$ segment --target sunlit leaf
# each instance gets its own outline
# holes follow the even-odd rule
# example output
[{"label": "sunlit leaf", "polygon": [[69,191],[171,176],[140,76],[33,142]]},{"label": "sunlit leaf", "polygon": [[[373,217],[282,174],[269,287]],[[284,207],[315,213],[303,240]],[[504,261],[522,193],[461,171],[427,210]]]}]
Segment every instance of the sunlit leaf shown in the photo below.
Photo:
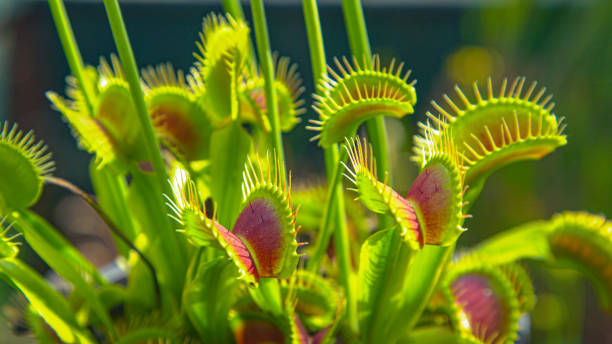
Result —
[{"label": "sunlit leaf", "polygon": [[93,310],[103,323],[106,328],[112,330],[113,325],[110,316],[98,297],[94,288],[94,284],[107,284],[93,264],[86,260],[79,251],[75,248],[44,220],[32,212],[26,210],[12,213],[11,218],[28,243],[45,262],[60,276],[73,285],[76,293],[81,294],[91,306]]},{"label": "sunlit leaf", "polygon": [[237,123],[234,123],[223,129],[215,131],[211,139],[211,147],[214,147],[210,154],[211,166],[211,178],[214,182],[210,186],[212,197],[218,207],[219,222],[227,228],[231,226],[231,222],[236,219],[242,199],[241,198],[241,191],[242,173],[251,144],[251,138],[243,128]]},{"label": "sunlit leaf", "polygon": [[53,329],[62,341],[69,343],[95,343],[79,324],[78,324],[73,311],[66,300],[56,291],[41,277],[30,268],[22,263],[18,260],[11,258],[0,259],[0,274],[13,283],[24,295],[33,307]]},{"label": "sunlit leaf", "polygon": [[385,297],[382,293],[386,282],[385,279],[389,263],[389,252],[392,244],[394,227],[377,232],[369,237],[363,244],[361,250],[358,276],[360,283],[358,287],[358,304],[360,324],[364,327],[364,333],[367,333],[367,327],[371,324],[372,318],[377,316],[374,309],[379,297]]},{"label": "sunlit leaf", "polygon": [[209,343],[225,343],[229,341],[230,330],[228,322],[230,308],[231,308],[237,295],[237,291],[238,283],[235,269],[231,266],[231,262],[223,258],[216,258],[215,260],[201,264],[194,278],[186,284],[182,299],[183,305],[192,324],[201,338],[206,338]]}]

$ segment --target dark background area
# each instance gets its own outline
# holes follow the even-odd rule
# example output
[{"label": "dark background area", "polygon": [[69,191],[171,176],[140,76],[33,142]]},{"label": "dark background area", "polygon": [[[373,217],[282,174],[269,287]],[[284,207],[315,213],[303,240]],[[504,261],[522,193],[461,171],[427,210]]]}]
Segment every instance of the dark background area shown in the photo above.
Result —
[{"label": "dark background area", "polygon": [[[568,144],[541,161],[516,163],[492,175],[471,212],[474,218],[465,223],[469,229],[460,239],[459,245],[468,247],[495,233],[527,221],[545,219],[562,210],[582,210],[612,216],[612,34],[612,1],[603,0],[578,2],[550,1],[462,2],[457,7],[447,3],[412,2],[378,5],[373,0],[364,8],[373,52],[381,55],[384,62],[396,57],[413,70],[419,100],[414,114],[388,123],[396,189],[406,191],[416,175],[416,165],[409,160],[416,123],[423,120],[431,99],[440,100],[457,82],[471,98],[471,82],[477,79],[481,86],[490,74],[496,87],[503,77],[526,76],[528,81],[536,80],[554,94],[556,115],[566,118]],[[55,174],[91,191],[88,173],[90,155],[78,149],[69,129],[43,95],[48,90],[64,93],[64,77],[70,73],[46,3],[1,0],[0,9],[0,120],[16,121],[23,130],[31,130],[50,147],[57,165]],[[527,264],[540,296],[533,317],[533,343],[612,343],[612,319],[599,309],[592,288],[571,273],[562,270],[546,271],[536,264]],[[123,4],[122,10],[139,67],[170,61],[178,68],[186,70],[194,63],[193,52],[203,16],[212,11],[221,11],[221,5],[191,2],[171,3],[141,1]],[[282,5],[278,1],[266,8],[272,49],[298,63],[307,90],[304,97],[311,104],[312,82],[308,46],[301,7],[298,3]],[[107,57],[116,50],[101,2],[68,2],[67,8],[84,61],[96,66],[101,56]],[[96,227],[96,223],[68,220],[84,215],[66,193],[53,187],[47,187],[40,202],[35,207],[36,211],[63,230],[82,249],[89,247],[94,254],[108,255],[108,239],[98,238],[95,230],[78,230],[85,227]],[[295,184],[321,180],[324,173],[322,151],[308,140],[314,134],[304,129],[307,119],[316,117],[310,108],[299,126],[284,136],[288,166],[293,172]],[[333,57],[350,54],[340,6],[332,3],[321,6],[320,13],[328,63]],[[45,267],[33,257],[29,260],[41,270]],[[245,12],[250,23],[250,9],[246,6]]]}]

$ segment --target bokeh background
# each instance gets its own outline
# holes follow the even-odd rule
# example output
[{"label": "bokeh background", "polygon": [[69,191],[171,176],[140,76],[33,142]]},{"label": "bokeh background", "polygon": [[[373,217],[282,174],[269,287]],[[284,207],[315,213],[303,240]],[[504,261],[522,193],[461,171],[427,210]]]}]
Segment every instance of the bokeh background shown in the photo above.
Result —
[{"label": "bokeh background", "polygon": [[[392,58],[403,61],[413,70],[419,101],[414,115],[388,122],[395,188],[408,190],[417,170],[409,158],[417,122],[423,120],[431,99],[439,99],[457,83],[471,96],[471,82],[477,80],[482,86],[489,75],[498,83],[505,77],[526,76],[528,81],[536,80],[554,94],[555,112],[567,121],[568,145],[541,161],[518,163],[497,172],[490,177],[481,196],[472,209],[473,218],[467,221],[468,230],[460,239],[460,246],[468,247],[493,234],[530,220],[545,219],[562,210],[587,210],[612,217],[612,42],[612,0],[557,1],[553,0],[486,1],[417,0],[376,1],[364,1],[366,20],[373,51],[388,62]],[[56,175],[69,180],[87,190],[91,190],[88,174],[90,156],[77,148],[69,129],[43,95],[48,90],[64,92],[64,77],[70,73],[45,1],[0,0],[0,119],[16,122],[25,130],[31,129],[50,147],[57,165]],[[532,343],[612,343],[612,318],[599,309],[592,288],[575,274],[564,270],[545,270],[536,264],[527,264],[540,298],[532,317]],[[212,11],[221,11],[220,0],[122,1],[122,8],[139,67],[170,61],[178,68],[186,70],[195,62],[192,56],[203,16]],[[103,227],[82,203],[57,188],[47,187],[35,209],[59,228],[97,264],[104,264],[113,258],[112,244]],[[306,87],[305,100],[311,103],[312,79],[306,34],[300,2],[296,0],[266,1],[272,49],[298,63]],[[108,57],[115,49],[101,1],[67,1],[67,8],[85,63],[97,65],[101,56]],[[308,140],[313,134],[303,128],[308,118],[314,118],[314,111],[308,111],[296,129],[284,136],[287,158],[296,184],[320,180],[324,172],[322,150]],[[335,56],[349,55],[349,49],[339,0],[321,1],[320,12],[328,62]],[[31,253],[27,260],[42,271],[47,267]],[[9,296],[6,286],[0,284],[0,301]],[[2,334],[0,328],[0,340],[17,341]],[[244,8],[248,20],[251,9]],[[10,322],[0,321],[7,328]]]}]

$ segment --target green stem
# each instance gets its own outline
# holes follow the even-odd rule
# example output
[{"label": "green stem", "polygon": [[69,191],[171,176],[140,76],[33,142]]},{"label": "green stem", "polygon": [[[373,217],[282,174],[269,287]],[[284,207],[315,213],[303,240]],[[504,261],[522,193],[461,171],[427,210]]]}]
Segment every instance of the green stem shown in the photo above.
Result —
[{"label": "green stem", "polygon": [[[456,243],[449,246],[434,246],[426,245],[415,260],[413,265],[405,278],[401,299],[396,314],[405,314],[402,318],[391,323],[387,328],[387,334],[396,335],[409,332],[416,323],[437,287],[441,277],[452,257],[455,251]],[[463,211],[467,213],[482,190],[486,177],[477,182],[471,193],[470,201],[464,206]]]},{"label": "green stem", "polygon": [[86,105],[90,114],[93,114],[93,109],[92,92],[89,84],[85,81],[83,64],[81,55],[73,33],[72,27],[67,15],[64,4],[62,0],[49,0],[49,4],[53,19],[71,71],[77,80],[78,84],[83,92],[85,99]]},{"label": "green stem", "polygon": [[161,306],[161,296],[159,284],[155,268],[151,262],[146,257],[131,241],[114,223],[113,221],[95,201],[90,196],[75,185],[64,179],[53,177],[46,177],[44,182],[50,183],[63,188],[82,198],[100,217],[115,236],[117,236],[120,240],[137,254],[145,264],[149,270],[151,274],[155,290],[157,305]]},{"label": "green stem", "polygon": [[[123,68],[125,78],[129,85],[131,94],[136,107],[138,119],[142,128],[145,148],[151,161],[155,174],[149,189],[155,193],[145,206],[150,207],[149,211],[153,212],[160,217],[155,227],[158,232],[148,238],[154,242],[158,269],[163,277],[162,284],[169,287],[175,299],[179,300],[182,289],[187,261],[187,253],[182,242],[172,229],[168,218],[160,214],[167,214],[168,210],[163,201],[162,194],[171,194],[167,173],[142,90],[136,62],[117,0],[104,0],[107,15]],[[143,175],[143,180],[146,184],[148,178]]]},{"label": "green stem", "polygon": [[[357,307],[353,284],[351,280],[353,273],[349,237],[345,214],[346,215],[343,189],[341,180],[344,167],[341,162],[345,161],[347,155],[344,150],[339,157],[338,147],[335,145],[324,151],[326,165],[335,167],[333,176],[331,175],[330,193],[325,211],[326,217],[326,221],[323,226],[322,232],[327,233],[333,232],[333,236],[334,250],[337,260],[340,284],[343,286],[347,302],[347,314],[350,327],[356,332],[358,328]],[[328,233],[325,240],[317,241],[317,249],[322,249],[323,255],[329,245],[329,236]]]},{"label": "green stem", "polygon": [[262,289],[263,296],[267,302],[267,306],[272,310],[272,313],[278,316],[281,316],[283,312],[281,300],[281,296],[280,287],[277,279],[273,278],[262,278],[260,281],[260,285]]},{"label": "green stem", "polygon": [[[286,181],[286,174],[284,154],[280,125],[276,92],[274,85],[275,81],[274,71],[270,49],[269,36],[264,8],[262,0],[251,0],[251,7],[258,55],[261,69],[264,79],[264,88],[267,107],[267,111],[271,126],[270,140],[278,158],[280,171],[283,171],[282,176]],[[261,285],[261,292],[270,305],[272,312],[278,315],[282,313],[281,298],[280,291],[277,279],[263,279]]]},{"label": "green stem", "polygon": [[[360,0],[342,0],[342,5],[347,31],[352,54],[360,60],[364,60],[369,69],[372,65],[372,55],[362,6]],[[373,151],[377,164],[377,172],[379,176],[387,176],[388,185],[393,185],[391,169],[388,148],[387,135],[383,116],[379,116],[366,121],[366,129]],[[380,228],[388,228],[394,223],[388,216],[379,215]]]},{"label": "green stem", "polygon": [[[90,177],[94,192],[97,198],[97,202],[129,240],[133,241],[136,237],[131,217],[128,210],[127,191],[125,176],[116,174],[107,166],[100,168],[93,158],[90,164]],[[128,257],[129,249],[118,237],[114,237],[117,248],[120,254],[126,258]]]},{"label": "green stem", "polygon": [[342,0],[342,5],[351,51],[359,60],[364,59],[368,67],[371,67],[371,50],[362,6],[360,0]]},{"label": "green stem", "polygon": [[237,19],[244,19],[244,13],[241,5],[239,0],[222,0],[222,4],[225,11]]},{"label": "green stem", "polygon": [[321,78],[326,75],[326,60],[323,40],[322,35],[319,15],[316,0],[303,0],[302,2],[309,46],[313,76],[314,85],[316,86]]},{"label": "green stem", "polygon": [[266,22],[266,18],[262,0],[252,0],[251,5],[252,15],[254,24],[257,49],[260,64],[264,80],[264,88],[267,107],[267,111],[271,126],[271,139],[272,145],[278,156],[281,166],[281,171],[285,171],[285,166],[284,153],[282,141],[277,103],[277,97],[274,85],[275,80],[272,59],[270,49],[269,36]]},{"label": "green stem", "polygon": [[143,130],[145,145],[161,188],[166,193],[171,195],[168,182],[168,177],[155,133],[145,100],[135,59],[119,6],[118,0],[104,0],[104,4],[106,9],[109,21],[123,68],[126,81],[128,82],[135,106],[137,111],[138,119]]},{"label": "green stem", "polygon": [[400,230],[393,230],[390,234],[392,238],[391,244],[386,261],[385,271],[382,277],[382,291],[378,294],[378,298],[374,303],[373,315],[369,319],[367,333],[364,342],[369,343],[387,342],[391,334],[385,331],[388,326],[394,319],[404,317],[399,313],[393,313],[397,308],[397,298],[387,296],[392,295],[397,295],[405,285],[405,276],[411,265],[415,255],[413,250],[402,241]]},{"label": "green stem", "polygon": [[[371,57],[372,55],[362,6],[360,0],[342,0],[342,6],[350,45],[352,53],[360,60],[365,60],[367,66],[371,68]],[[366,127],[371,144],[372,144],[377,163],[377,174],[382,176],[389,172],[388,181],[390,186],[392,184],[389,157],[387,146],[387,136],[383,117],[377,117],[366,122]]]},{"label": "green stem", "polygon": [[[357,329],[357,318],[356,299],[350,282],[352,270],[350,248],[345,213],[344,195],[341,180],[341,169],[338,144],[324,150],[327,176],[329,182],[327,204],[324,214],[324,222],[316,242],[315,252],[311,258],[308,266],[309,270],[318,273],[324,255],[330,239],[332,219],[336,229],[334,233],[334,241],[340,275],[340,281],[345,290],[347,301],[347,311],[349,323],[353,329]],[[319,16],[316,0],[302,0],[303,8],[312,65],[314,86],[326,75],[326,60]],[[345,153],[341,159],[345,160]]]},{"label": "green stem", "polygon": [[[337,198],[338,193],[342,191],[342,187],[335,187],[339,185],[342,177],[342,172],[343,166],[339,163],[347,158],[345,152],[340,159],[336,158],[338,161],[335,166],[332,173],[328,177],[328,182],[329,182],[327,194],[327,205],[324,210],[323,221],[321,228],[315,240],[315,246],[313,254],[309,257],[308,264],[308,270],[314,273],[319,273],[323,258],[326,253],[332,233],[332,220],[335,225],[335,214],[340,212],[335,209],[336,203],[332,202],[332,200]],[[344,203],[341,206],[344,211]]]},{"label": "green stem", "polygon": [[[243,10],[241,4],[239,0],[222,0],[223,7],[225,11],[229,13],[232,17],[236,19],[240,19],[244,20],[245,18]],[[256,63],[255,50],[253,46],[253,42],[251,40],[249,47],[249,61],[252,68],[256,69],[257,64]]]},{"label": "green stem", "polygon": [[414,261],[405,278],[402,293],[402,297],[396,313],[398,317],[388,324],[385,335],[390,336],[405,334],[413,328],[436,289],[443,273],[454,252],[455,244],[447,247],[426,245],[420,253],[415,257]]}]

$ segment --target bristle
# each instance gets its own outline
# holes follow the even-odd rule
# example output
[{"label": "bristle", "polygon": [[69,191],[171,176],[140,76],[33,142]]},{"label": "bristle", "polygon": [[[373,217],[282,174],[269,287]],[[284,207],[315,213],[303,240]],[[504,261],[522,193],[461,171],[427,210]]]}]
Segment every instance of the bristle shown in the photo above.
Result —
[{"label": "bristle", "polygon": [[29,131],[24,135],[15,123],[11,125],[5,121],[2,125],[0,131],[0,143],[5,143],[10,145],[15,149],[21,152],[30,162],[41,178],[49,175],[55,170],[55,165],[52,160],[52,154],[47,151],[47,146],[41,141],[35,143],[33,132]]},{"label": "bristle", "polygon": [[479,91],[477,82],[475,81],[473,84],[473,90],[477,100],[478,105],[479,104],[483,102],[483,100]]},{"label": "bristle", "polygon": [[171,63],[163,63],[155,67],[149,66],[141,71],[145,86],[145,91],[149,92],[154,89],[162,87],[176,87],[182,89],[188,89],[188,84],[185,78],[184,73],[180,70],[175,71],[175,70]]},{"label": "bristle", "polygon": [[458,85],[455,85],[455,90],[458,95],[463,102],[466,109],[468,109],[472,107],[472,105]]}]

